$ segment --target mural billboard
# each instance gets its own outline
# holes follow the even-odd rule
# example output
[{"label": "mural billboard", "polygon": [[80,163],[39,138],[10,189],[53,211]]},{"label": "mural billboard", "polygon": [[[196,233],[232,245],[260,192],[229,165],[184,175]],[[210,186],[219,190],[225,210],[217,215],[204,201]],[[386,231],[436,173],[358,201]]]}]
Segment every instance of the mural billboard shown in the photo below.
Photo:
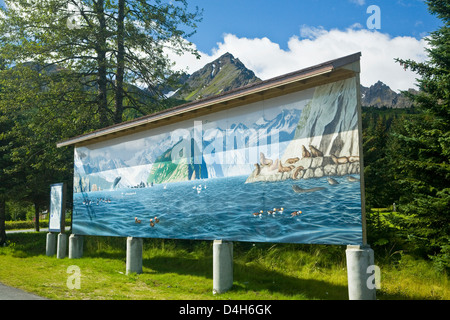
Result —
[{"label": "mural billboard", "polygon": [[362,234],[360,140],[357,89],[359,83],[355,77],[217,112],[167,125],[75,148],[73,234],[128,237],[161,238],[293,243],[358,244],[363,243]]}]

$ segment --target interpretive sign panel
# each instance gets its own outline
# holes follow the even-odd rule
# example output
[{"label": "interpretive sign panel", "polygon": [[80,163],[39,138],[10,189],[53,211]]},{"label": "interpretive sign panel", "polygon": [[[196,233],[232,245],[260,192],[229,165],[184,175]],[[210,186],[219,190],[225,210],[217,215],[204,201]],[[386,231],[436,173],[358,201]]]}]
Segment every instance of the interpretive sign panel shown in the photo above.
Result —
[{"label": "interpretive sign panel", "polygon": [[65,212],[65,187],[64,183],[60,183],[51,185],[50,203],[49,232],[64,232]]},{"label": "interpretive sign panel", "polygon": [[128,237],[193,239],[263,242],[340,244],[359,244],[363,243],[362,228],[360,133],[358,94],[359,82],[357,76],[268,99],[147,130],[76,147],[75,152],[73,233],[78,234]]}]

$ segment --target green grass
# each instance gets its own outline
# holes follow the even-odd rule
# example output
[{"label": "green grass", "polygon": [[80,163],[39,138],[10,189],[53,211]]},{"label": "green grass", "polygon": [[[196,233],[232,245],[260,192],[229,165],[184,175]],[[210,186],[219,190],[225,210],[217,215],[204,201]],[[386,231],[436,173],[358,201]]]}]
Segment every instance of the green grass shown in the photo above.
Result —
[{"label": "green grass", "polygon": [[[234,285],[229,292],[219,295],[212,295],[212,242],[202,241],[144,239],[143,266],[143,274],[125,275],[126,238],[92,237],[84,237],[84,256],[80,259],[59,259],[45,256],[46,233],[41,233],[8,234],[9,246],[0,248],[0,282],[52,299],[101,299],[202,300],[224,299],[243,300],[273,300],[348,299],[345,257],[345,246],[234,243]],[[381,271],[381,289],[377,291],[377,299],[450,299],[450,293],[448,277],[433,270],[429,262],[415,260],[405,255],[396,263],[380,265]],[[80,289],[69,289],[67,285],[68,278],[73,274],[67,272],[67,267],[75,265],[80,268],[81,278]]]},{"label": "green grass", "polygon": [[[34,229],[35,227],[35,222],[30,220],[27,220],[23,221],[5,221],[5,230],[19,230]],[[39,227],[42,228],[48,228],[49,221],[48,218],[47,219],[43,219],[39,221]],[[69,226],[71,222],[70,219],[66,219],[65,223],[67,227],[68,226]]]}]

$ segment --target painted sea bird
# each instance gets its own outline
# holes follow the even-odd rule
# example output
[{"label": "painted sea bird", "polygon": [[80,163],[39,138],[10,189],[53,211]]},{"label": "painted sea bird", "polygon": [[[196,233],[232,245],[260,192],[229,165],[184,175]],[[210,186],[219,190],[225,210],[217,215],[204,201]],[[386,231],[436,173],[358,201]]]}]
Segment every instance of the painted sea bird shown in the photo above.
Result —
[{"label": "painted sea bird", "polygon": [[262,212],[262,210],[259,212],[255,212],[254,211],[253,216],[258,217],[262,217],[263,210]]},{"label": "painted sea bird", "polygon": [[299,215],[303,212],[301,211],[295,211],[291,213],[291,216],[294,217]]}]

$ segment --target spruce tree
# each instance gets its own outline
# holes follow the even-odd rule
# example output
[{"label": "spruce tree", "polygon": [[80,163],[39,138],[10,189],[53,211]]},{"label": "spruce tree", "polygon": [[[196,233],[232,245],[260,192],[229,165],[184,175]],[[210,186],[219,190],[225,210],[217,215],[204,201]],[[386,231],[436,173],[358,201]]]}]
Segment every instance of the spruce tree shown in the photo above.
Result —
[{"label": "spruce tree", "polygon": [[430,255],[448,256],[450,223],[450,71],[450,5],[449,1],[428,0],[429,11],[439,17],[443,23],[441,28],[431,33],[427,40],[429,44],[427,61],[421,62],[398,59],[399,63],[406,69],[410,69],[419,75],[418,84],[421,93],[414,95],[409,94],[420,111],[420,115],[408,118],[394,136],[397,148],[393,153],[392,166],[396,166],[398,182],[405,192],[401,200],[403,212],[409,215],[409,219],[405,219],[405,227],[408,231],[411,242],[418,248]]},{"label": "spruce tree", "polygon": [[98,118],[99,128],[124,121],[135,115],[142,116],[154,111],[161,96],[159,90],[174,72],[172,63],[166,54],[171,51],[179,54],[189,52],[197,56],[197,52],[186,39],[195,32],[196,24],[200,19],[201,13],[197,8],[191,13],[186,0],[163,1],[159,0],[146,1],[142,0],[5,0],[5,7],[0,9],[0,56],[10,65],[31,61],[38,63],[46,67],[56,66],[78,72],[75,80],[91,90],[85,93],[92,95],[93,115]]}]

